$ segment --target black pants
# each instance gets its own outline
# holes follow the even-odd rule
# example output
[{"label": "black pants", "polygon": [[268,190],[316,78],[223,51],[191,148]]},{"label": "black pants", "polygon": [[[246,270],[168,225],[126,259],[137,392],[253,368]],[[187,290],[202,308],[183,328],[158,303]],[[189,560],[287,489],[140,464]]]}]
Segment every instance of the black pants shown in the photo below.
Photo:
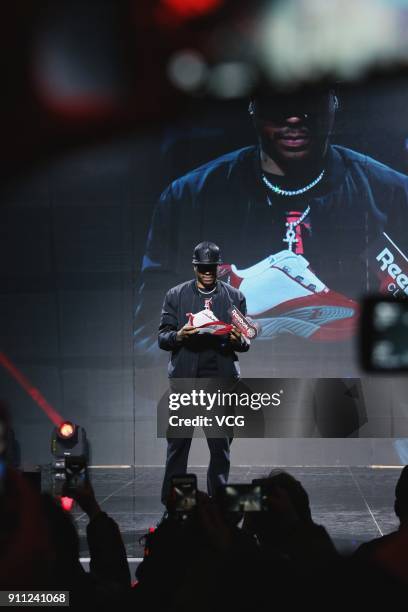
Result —
[{"label": "black pants", "polygon": [[[212,496],[219,485],[227,484],[230,466],[230,447],[233,438],[215,438],[207,437],[207,442],[210,452],[210,460],[207,473],[207,486],[208,494]],[[187,472],[188,456],[191,444],[192,438],[168,438],[168,442],[166,464],[161,496],[162,502],[165,503],[170,490],[170,482],[172,477],[177,474],[184,474]]]},{"label": "black pants", "polygon": [[[233,427],[225,427],[220,437],[210,437],[210,431],[203,427],[210,453],[210,460],[207,473],[207,490],[209,495],[213,496],[219,486],[227,484],[230,468],[230,448],[233,438]],[[186,428],[185,435],[190,437],[173,438],[167,431],[167,438],[168,444],[165,471],[161,495],[161,499],[164,505],[170,491],[171,478],[175,475],[187,473],[188,459],[194,428]],[[236,384],[235,380],[212,378],[217,372],[206,371],[205,375],[199,376],[200,383],[195,384],[188,380],[181,381],[177,379],[170,380],[170,388],[172,392],[179,392],[188,391],[194,387],[202,388],[208,391],[216,391],[220,388],[228,391]],[[187,408],[184,416],[190,416]]]}]

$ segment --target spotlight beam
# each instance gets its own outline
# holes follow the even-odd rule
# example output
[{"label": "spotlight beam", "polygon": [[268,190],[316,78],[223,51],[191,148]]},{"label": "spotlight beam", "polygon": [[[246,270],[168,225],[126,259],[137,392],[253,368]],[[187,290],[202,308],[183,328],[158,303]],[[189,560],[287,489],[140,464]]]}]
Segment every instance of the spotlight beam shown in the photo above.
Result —
[{"label": "spotlight beam", "polygon": [[39,407],[40,407],[49,419],[53,422],[56,427],[59,427],[64,421],[64,420],[45,398],[39,390],[31,384],[31,383],[3,352],[0,351],[0,364],[16,381]]}]

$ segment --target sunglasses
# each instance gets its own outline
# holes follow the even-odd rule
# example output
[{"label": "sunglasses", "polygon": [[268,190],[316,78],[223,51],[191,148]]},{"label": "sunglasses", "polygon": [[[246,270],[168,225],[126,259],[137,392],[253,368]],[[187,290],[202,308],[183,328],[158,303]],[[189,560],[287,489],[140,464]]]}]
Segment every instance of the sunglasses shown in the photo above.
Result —
[{"label": "sunglasses", "polygon": [[268,98],[260,98],[253,101],[251,107],[253,112],[260,120],[271,121],[278,123],[284,123],[288,118],[293,116],[298,117],[305,121],[309,121],[314,119],[326,111],[329,105],[330,93],[327,92],[323,94],[312,96],[279,96]]},{"label": "sunglasses", "polygon": [[197,269],[200,273],[211,272],[215,274],[217,270],[218,265],[216,264],[197,264],[196,267]]}]

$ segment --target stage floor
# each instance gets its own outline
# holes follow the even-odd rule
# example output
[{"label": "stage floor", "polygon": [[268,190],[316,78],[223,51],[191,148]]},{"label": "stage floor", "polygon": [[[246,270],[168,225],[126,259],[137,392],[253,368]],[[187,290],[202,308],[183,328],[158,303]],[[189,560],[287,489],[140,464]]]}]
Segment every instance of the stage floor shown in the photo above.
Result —
[{"label": "stage floor", "polygon": [[[314,521],[326,527],[339,551],[346,552],[354,550],[360,543],[390,532],[397,527],[398,521],[393,510],[395,485],[402,468],[398,467],[285,467],[284,469],[301,481],[309,495]],[[160,490],[164,467],[133,467],[117,468],[96,467],[89,469],[97,498],[103,510],[116,520],[121,530],[131,564],[137,564],[144,551],[137,540],[151,527],[155,526],[162,516],[163,510],[160,500]],[[252,478],[267,474],[272,467],[232,466],[229,482],[250,482]],[[81,544],[81,556],[85,561],[89,555],[85,533],[87,518],[76,506],[73,513],[80,534]],[[206,467],[202,466],[196,467],[190,466],[189,471],[197,474],[200,488],[205,491]]]}]

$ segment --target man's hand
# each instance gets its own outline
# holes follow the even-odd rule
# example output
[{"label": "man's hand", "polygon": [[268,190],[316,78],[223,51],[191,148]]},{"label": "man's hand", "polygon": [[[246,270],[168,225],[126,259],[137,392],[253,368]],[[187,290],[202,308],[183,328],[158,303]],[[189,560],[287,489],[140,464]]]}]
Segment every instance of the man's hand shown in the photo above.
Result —
[{"label": "man's hand", "polygon": [[186,338],[198,332],[197,328],[188,324],[185,324],[181,329],[177,331],[177,333],[176,338],[178,342],[181,342]]},{"label": "man's hand", "polygon": [[74,491],[69,491],[69,496],[73,498],[78,504],[81,508],[88,516],[91,521],[101,510],[101,509],[96,499],[94,491],[91,483],[87,475],[82,485],[78,486]]},{"label": "man's hand", "polygon": [[230,549],[232,542],[232,530],[225,520],[214,500],[209,498],[209,496],[202,492],[197,491],[197,503],[198,515],[206,533],[213,546],[220,552],[226,552]]},{"label": "man's hand", "polygon": [[231,342],[240,344],[242,341],[242,334],[239,329],[235,326],[234,325],[229,335],[229,339]]}]

